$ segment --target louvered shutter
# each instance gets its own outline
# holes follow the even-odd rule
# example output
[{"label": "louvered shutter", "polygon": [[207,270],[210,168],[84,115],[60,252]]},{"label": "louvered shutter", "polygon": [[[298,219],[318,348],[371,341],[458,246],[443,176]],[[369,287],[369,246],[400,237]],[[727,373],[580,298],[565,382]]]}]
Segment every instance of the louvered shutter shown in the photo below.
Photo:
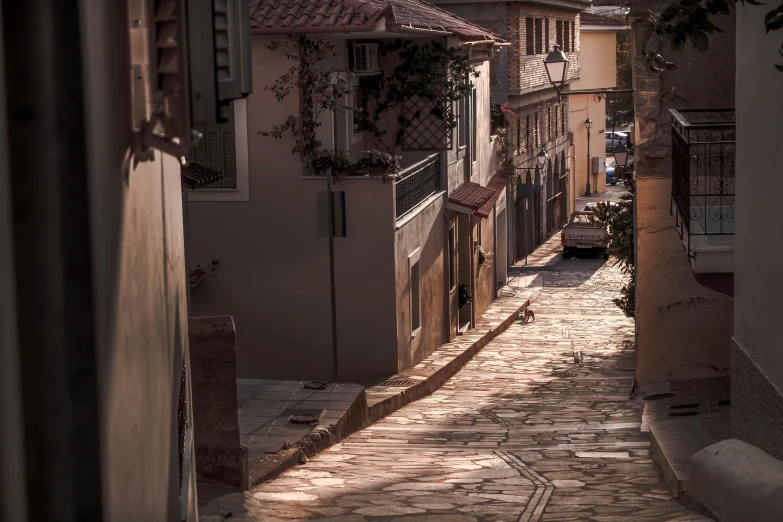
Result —
[{"label": "louvered shutter", "polygon": [[168,120],[166,132],[168,138],[189,139],[191,129],[188,66],[188,48],[186,40],[186,11],[184,0],[155,0],[155,12],[156,82],[156,88],[165,101],[162,105],[165,109]]},{"label": "louvered shutter", "polygon": [[250,31],[249,0],[213,0],[214,18],[214,34],[216,65],[216,73],[218,85],[218,95],[221,100],[230,100],[240,98],[251,91]]},{"label": "louvered shutter", "polygon": [[221,107],[221,116],[225,121],[220,124],[220,134],[222,161],[222,167],[223,179],[221,185],[224,188],[237,188],[236,167],[236,150],[234,126],[234,108],[233,103]]}]

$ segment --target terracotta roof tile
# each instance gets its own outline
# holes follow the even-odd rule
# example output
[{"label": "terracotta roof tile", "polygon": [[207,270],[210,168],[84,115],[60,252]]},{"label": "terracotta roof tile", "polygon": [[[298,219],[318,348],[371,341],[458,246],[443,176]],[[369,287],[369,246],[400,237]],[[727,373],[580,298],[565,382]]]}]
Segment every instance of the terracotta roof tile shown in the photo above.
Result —
[{"label": "terracotta roof tile", "polygon": [[509,179],[512,174],[501,170],[496,173],[489,181],[486,188],[493,190],[494,194],[483,203],[474,213],[474,214],[483,218],[487,218],[491,215],[493,207],[499,198]]},{"label": "terracotta roof tile", "polygon": [[580,15],[580,24],[583,25],[616,26],[626,26],[628,24],[624,18],[617,17],[597,14],[588,12],[582,12]]},{"label": "terracotta roof tile", "polygon": [[495,34],[455,15],[421,0],[252,0],[250,10],[251,28],[270,30],[328,27],[345,27],[349,33],[352,27],[365,26],[373,22],[382,15],[387,16],[387,28],[393,30],[394,26],[424,29],[449,33],[457,35],[468,41],[491,40],[502,42],[501,38]]},{"label": "terracotta roof tile", "polygon": [[455,190],[448,198],[449,202],[466,208],[474,212],[478,209],[497,192],[473,182],[466,182]]}]

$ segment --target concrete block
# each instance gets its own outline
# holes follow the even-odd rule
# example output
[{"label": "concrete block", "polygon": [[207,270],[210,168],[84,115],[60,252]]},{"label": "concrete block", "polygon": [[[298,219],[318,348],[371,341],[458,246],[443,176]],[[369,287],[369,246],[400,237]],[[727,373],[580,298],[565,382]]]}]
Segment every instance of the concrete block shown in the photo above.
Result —
[{"label": "concrete block", "polygon": [[691,482],[692,494],[710,510],[722,522],[779,522],[783,513],[783,463],[756,447],[736,439],[727,439],[703,449],[693,456],[691,462]]}]

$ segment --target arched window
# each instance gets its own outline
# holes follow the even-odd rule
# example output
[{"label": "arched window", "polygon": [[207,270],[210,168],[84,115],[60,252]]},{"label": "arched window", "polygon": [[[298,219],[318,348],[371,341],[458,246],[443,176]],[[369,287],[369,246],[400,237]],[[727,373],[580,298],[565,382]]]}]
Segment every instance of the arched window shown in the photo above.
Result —
[{"label": "arched window", "polygon": [[554,191],[554,178],[553,165],[550,159],[547,164],[547,199],[552,197],[554,194],[553,189]]},{"label": "arched window", "polygon": [[554,169],[554,194],[561,192],[560,182],[561,182],[560,176],[561,176],[560,172],[560,168],[559,157],[555,156]]}]

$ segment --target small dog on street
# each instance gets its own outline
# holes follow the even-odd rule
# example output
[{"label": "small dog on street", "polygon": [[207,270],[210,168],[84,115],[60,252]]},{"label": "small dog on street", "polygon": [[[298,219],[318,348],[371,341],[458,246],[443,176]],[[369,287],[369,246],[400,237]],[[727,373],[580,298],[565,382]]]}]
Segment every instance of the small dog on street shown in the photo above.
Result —
[{"label": "small dog on street", "polygon": [[533,321],[535,321],[535,313],[531,310],[528,308],[526,308],[523,313],[523,315],[522,322],[527,323]]}]

